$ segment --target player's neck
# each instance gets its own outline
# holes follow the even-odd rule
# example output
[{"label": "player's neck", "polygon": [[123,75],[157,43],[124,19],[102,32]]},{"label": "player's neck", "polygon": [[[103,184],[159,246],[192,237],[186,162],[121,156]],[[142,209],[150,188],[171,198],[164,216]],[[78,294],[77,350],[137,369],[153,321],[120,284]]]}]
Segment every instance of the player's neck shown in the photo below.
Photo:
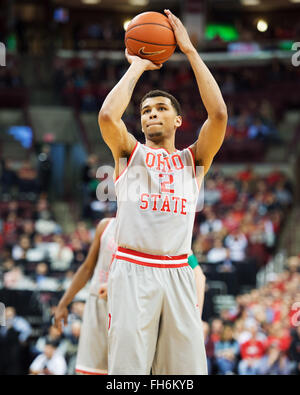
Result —
[{"label": "player's neck", "polygon": [[175,147],[174,141],[165,141],[155,142],[146,139],[146,141],[145,145],[148,147],[155,149],[165,149],[167,152],[171,154],[177,151],[177,150]]}]

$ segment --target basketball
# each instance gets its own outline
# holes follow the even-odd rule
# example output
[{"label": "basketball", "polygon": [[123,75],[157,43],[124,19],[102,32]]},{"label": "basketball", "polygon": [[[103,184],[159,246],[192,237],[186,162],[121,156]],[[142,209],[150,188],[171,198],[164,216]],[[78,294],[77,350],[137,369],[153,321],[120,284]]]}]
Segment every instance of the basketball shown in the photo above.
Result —
[{"label": "basketball", "polygon": [[157,64],[163,63],[168,60],[173,53],[176,47],[176,39],[172,28],[166,16],[157,12],[145,12],[134,17],[128,26],[125,36],[125,44],[129,54],[138,56],[142,58],[148,59]]}]

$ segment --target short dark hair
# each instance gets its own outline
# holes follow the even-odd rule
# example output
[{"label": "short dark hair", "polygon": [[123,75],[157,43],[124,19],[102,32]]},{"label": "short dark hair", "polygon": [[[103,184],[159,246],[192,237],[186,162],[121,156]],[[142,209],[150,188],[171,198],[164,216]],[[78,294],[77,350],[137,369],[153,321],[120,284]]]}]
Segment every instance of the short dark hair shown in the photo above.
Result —
[{"label": "short dark hair", "polygon": [[140,103],[140,112],[142,108],[142,103],[148,98],[158,97],[161,96],[166,97],[170,99],[171,103],[175,110],[177,114],[177,115],[181,115],[181,107],[178,101],[174,96],[169,93],[162,90],[153,90],[145,94]]}]

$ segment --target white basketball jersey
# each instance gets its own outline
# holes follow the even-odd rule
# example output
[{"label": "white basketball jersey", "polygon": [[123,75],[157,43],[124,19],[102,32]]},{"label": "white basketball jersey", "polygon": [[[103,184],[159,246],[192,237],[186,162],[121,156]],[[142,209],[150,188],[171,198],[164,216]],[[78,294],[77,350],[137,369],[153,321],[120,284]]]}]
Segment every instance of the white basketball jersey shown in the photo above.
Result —
[{"label": "white basketball jersey", "polygon": [[154,149],[142,144],[137,143],[132,153],[127,166],[115,182],[118,205],[116,231],[116,239],[118,246],[154,255],[174,255],[189,254],[191,246],[192,234],[199,189],[195,173],[195,164],[192,153],[189,148],[169,154],[164,148]]},{"label": "white basketball jersey", "polygon": [[109,266],[112,260],[117,246],[115,241],[116,219],[112,218],[107,225],[102,234],[100,248],[97,262],[91,282],[90,289],[90,294],[98,295],[100,287],[102,284],[107,282],[108,276]]}]

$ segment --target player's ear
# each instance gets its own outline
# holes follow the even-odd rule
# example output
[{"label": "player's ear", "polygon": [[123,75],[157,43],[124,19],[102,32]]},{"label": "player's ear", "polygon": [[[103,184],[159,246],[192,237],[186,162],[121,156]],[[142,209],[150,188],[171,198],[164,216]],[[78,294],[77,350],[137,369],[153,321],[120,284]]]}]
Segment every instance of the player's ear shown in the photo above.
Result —
[{"label": "player's ear", "polygon": [[175,125],[177,128],[181,126],[182,124],[182,117],[178,115],[177,117],[176,115],[175,121]]}]

